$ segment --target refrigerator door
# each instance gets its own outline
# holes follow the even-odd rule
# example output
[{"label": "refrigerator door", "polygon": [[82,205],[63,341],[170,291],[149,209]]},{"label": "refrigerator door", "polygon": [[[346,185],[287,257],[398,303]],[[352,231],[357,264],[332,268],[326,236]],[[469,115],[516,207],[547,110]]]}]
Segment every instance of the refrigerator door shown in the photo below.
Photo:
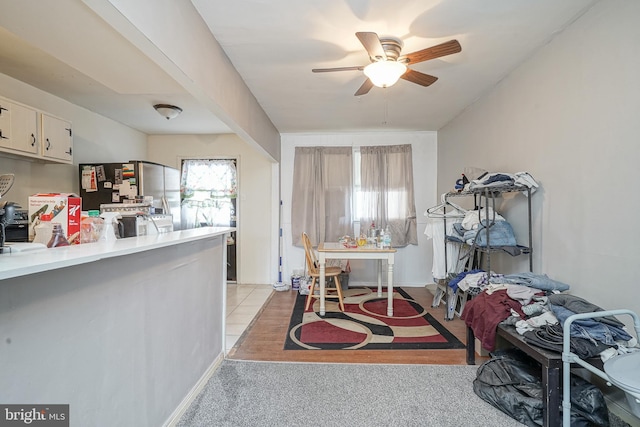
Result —
[{"label": "refrigerator door", "polygon": [[[120,202],[118,195],[117,185],[122,179],[122,175],[123,163],[91,163],[89,164],[79,164],[79,171],[80,188],[79,195],[82,199],[82,210],[98,210],[101,204],[115,203]],[[92,179],[83,179],[83,169],[93,170]]]},{"label": "refrigerator door", "polygon": [[162,201],[164,194],[164,166],[159,164],[141,161],[135,162],[137,173],[138,196],[149,196],[153,197],[153,208],[163,208]]}]

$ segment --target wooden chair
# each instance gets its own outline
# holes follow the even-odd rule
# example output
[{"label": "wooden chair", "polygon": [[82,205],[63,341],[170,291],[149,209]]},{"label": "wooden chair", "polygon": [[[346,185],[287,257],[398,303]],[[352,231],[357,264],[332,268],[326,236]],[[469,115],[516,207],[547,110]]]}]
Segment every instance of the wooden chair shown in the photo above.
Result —
[{"label": "wooden chair", "polygon": [[[306,262],[308,273],[312,278],[312,282],[309,289],[309,293],[306,300],[305,311],[309,308],[312,298],[317,297],[314,294],[317,282],[319,286],[319,279],[320,275],[319,270],[319,265],[309,238],[307,234],[303,232],[302,239],[305,251]],[[339,276],[341,273],[341,267],[325,267],[325,278],[332,277],[336,288],[327,288],[325,285],[325,298],[338,298],[339,304],[341,311],[344,311],[344,306],[341,285],[339,280]]]}]

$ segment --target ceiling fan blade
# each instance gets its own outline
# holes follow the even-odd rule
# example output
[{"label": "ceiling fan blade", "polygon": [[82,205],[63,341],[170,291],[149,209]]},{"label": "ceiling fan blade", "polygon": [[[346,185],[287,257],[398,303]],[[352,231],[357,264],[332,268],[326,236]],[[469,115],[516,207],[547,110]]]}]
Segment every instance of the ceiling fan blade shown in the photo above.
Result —
[{"label": "ceiling fan blade", "polygon": [[364,68],[364,66],[350,66],[346,67],[324,68],[318,68],[312,69],[312,72],[318,73],[320,72],[324,72],[345,71],[350,71],[355,70],[362,71]]},{"label": "ceiling fan blade", "polygon": [[414,83],[418,84],[422,86],[429,86],[439,79],[438,78],[424,73],[419,72],[414,70],[408,69],[406,73],[401,76],[401,78]]},{"label": "ceiling fan blade", "polygon": [[369,55],[371,59],[375,61],[380,60],[386,60],[387,58],[386,54],[383,47],[377,34],[373,32],[356,32],[356,35],[365,48]]},{"label": "ceiling fan blade", "polygon": [[457,40],[452,40],[447,42],[405,55],[409,64],[413,64],[437,58],[456,53],[461,52],[461,46]]},{"label": "ceiling fan blade", "polygon": [[360,96],[368,93],[374,85],[373,84],[370,79],[367,78],[363,84],[361,86],[356,92],[353,96]]}]

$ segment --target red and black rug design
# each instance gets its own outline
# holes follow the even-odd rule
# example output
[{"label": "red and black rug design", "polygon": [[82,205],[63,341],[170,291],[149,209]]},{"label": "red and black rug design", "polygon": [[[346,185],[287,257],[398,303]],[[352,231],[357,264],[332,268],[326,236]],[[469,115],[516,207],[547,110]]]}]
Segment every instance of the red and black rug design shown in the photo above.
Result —
[{"label": "red and black rug design", "polygon": [[323,317],[319,315],[319,300],[315,298],[309,309],[305,313],[304,308],[306,296],[299,294],[296,300],[284,346],[285,350],[313,349],[318,350],[361,349],[454,349],[465,348],[464,344],[438,322],[419,304],[400,288],[394,288],[394,317],[386,316],[387,306],[387,295],[386,290],[380,298],[375,288],[350,288],[343,291],[345,311],[341,312],[336,299],[326,299],[326,313]]}]

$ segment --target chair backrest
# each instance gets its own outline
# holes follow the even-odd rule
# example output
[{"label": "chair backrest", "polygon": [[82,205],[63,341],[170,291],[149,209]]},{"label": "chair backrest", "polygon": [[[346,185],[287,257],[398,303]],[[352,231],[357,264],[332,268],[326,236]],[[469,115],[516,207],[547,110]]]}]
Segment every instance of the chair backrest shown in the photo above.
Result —
[{"label": "chair backrest", "polygon": [[302,236],[303,245],[305,250],[305,255],[307,267],[309,274],[317,274],[317,262],[314,251],[309,238],[305,231],[304,233],[303,231]]}]

